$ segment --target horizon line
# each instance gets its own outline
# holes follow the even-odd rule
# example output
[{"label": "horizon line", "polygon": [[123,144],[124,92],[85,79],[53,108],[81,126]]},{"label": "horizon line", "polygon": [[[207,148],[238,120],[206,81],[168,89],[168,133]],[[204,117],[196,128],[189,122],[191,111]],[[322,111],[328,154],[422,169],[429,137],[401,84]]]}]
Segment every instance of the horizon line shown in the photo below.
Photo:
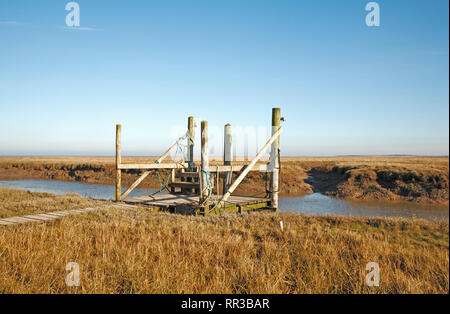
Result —
[{"label": "horizon line", "polygon": [[[442,157],[450,158],[449,154],[426,155],[424,154],[338,154],[336,155],[292,155],[280,156],[283,158],[296,158],[319,157],[328,157],[326,158],[335,157],[430,157]],[[71,158],[75,157],[79,158],[86,157],[112,158],[116,156],[114,154],[102,155],[54,155],[50,154],[48,155],[44,154],[42,155],[38,154],[36,155],[0,155],[0,158],[8,158],[27,157],[34,158],[44,157],[63,158]],[[122,154],[122,158],[159,158],[159,155],[126,155]],[[256,156],[233,156],[233,159],[238,158],[253,158]],[[211,159],[221,158],[224,156],[210,156]],[[196,157],[193,159],[200,159],[200,156]],[[268,158],[266,156],[262,158]]]}]

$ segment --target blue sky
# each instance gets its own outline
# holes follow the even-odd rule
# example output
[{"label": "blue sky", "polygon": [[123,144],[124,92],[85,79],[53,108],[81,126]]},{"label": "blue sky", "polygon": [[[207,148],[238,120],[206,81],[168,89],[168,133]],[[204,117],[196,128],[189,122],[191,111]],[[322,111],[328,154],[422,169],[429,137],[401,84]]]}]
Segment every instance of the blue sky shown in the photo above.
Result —
[{"label": "blue sky", "polygon": [[80,0],[80,30],[66,29],[66,1],[0,0],[0,155],[107,155],[113,153],[115,124],[122,123],[125,155],[158,155],[171,143],[175,126],[185,125],[187,115],[193,115],[221,128],[225,123],[242,126],[270,125],[271,107],[280,106],[286,119],[282,142],[282,155],[410,154],[429,155],[449,155],[449,2],[442,0],[419,1],[413,0],[377,1],[381,11],[381,27],[368,27],[365,23],[367,1],[353,0],[258,1],[254,0],[176,1],[120,1]]}]

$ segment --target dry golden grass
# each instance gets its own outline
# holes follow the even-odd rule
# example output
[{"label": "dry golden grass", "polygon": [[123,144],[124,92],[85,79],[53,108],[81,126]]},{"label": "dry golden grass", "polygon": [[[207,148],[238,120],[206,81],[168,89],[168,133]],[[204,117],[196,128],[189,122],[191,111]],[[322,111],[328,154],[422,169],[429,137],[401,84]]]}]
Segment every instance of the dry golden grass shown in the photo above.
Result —
[{"label": "dry golden grass", "polygon": [[60,195],[58,196],[46,193],[33,193],[25,191],[15,190],[0,187],[0,218],[28,215],[63,210],[81,209],[105,203],[103,202],[82,198],[75,194]]},{"label": "dry golden grass", "polygon": [[[444,170],[449,168],[449,156],[437,157],[405,156],[337,156],[335,157],[281,157],[282,163],[294,163],[319,165],[329,164],[347,166],[356,166],[361,165],[386,167],[384,166],[395,167],[407,167],[412,170],[427,169],[437,169]],[[84,157],[0,157],[0,164],[10,163],[41,164],[78,165],[82,164],[103,165],[114,165],[115,161],[114,157],[97,157],[88,156]],[[123,163],[141,163],[154,162],[159,157],[123,157]],[[220,158],[212,158],[212,164],[220,163]],[[238,164],[244,161],[239,161]]]},{"label": "dry golden grass", "polygon": [[[53,223],[0,227],[0,292],[5,293],[449,293],[449,223],[399,219],[351,218],[262,213],[240,216],[194,217],[151,212],[145,209],[121,210],[112,208],[79,216],[68,217]],[[379,262],[381,280],[379,288],[365,286],[366,266],[369,262]],[[81,287],[66,287],[65,280],[68,273],[64,267],[70,262],[77,262],[80,266]],[[280,219],[284,222],[284,232],[279,227]]]}]

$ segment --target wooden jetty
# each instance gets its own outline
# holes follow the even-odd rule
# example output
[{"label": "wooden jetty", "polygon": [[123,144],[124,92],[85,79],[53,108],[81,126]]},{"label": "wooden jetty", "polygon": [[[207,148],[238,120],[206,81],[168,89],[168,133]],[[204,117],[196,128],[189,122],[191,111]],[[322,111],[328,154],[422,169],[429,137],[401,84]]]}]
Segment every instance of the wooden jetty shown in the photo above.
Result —
[{"label": "wooden jetty", "polygon": [[[156,207],[173,213],[192,214],[198,214],[200,199],[199,195],[177,194],[168,193],[166,194],[159,194],[152,196],[141,196],[128,198],[124,200],[127,204],[148,206],[149,207]],[[270,198],[251,196],[244,196],[232,195],[222,208],[217,209],[217,213],[230,213],[235,212],[242,213],[246,211],[258,210],[270,208]]]},{"label": "wooden jetty", "polygon": [[[280,135],[282,131],[281,121],[284,121],[279,108],[272,108],[272,133],[270,138],[250,163],[243,165],[233,165],[232,139],[231,124],[226,124],[224,130],[224,148],[223,165],[210,166],[208,150],[208,121],[201,121],[201,159],[199,164],[194,163],[194,146],[195,130],[193,117],[188,117],[188,128],[186,134],[179,138],[155,163],[147,164],[128,164],[122,163],[121,152],[121,125],[116,125],[116,160],[115,201],[129,204],[156,207],[173,212],[209,215],[207,214],[240,213],[247,211],[267,209],[278,211],[280,152]],[[270,187],[265,197],[231,195],[250,171],[261,171],[270,173]],[[161,193],[156,195],[133,197],[127,197],[152,171],[158,171],[162,169],[171,169],[170,181],[164,186],[170,193]],[[122,194],[121,189],[121,172],[130,169],[143,171],[138,179]],[[183,162],[173,163],[162,163],[172,151],[178,148],[183,141],[187,141],[187,158]],[[258,163],[263,155],[270,148],[270,161],[266,164]],[[233,183],[232,179],[234,171],[239,174]],[[222,181],[222,189],[218,188]],[[215,185],[216,193],[212,193]]]}]

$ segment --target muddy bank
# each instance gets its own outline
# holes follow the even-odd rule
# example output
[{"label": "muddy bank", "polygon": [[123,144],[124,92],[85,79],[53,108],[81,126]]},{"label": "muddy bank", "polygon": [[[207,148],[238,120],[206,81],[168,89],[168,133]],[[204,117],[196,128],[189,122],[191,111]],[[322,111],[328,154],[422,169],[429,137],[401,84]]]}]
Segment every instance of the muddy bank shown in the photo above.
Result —
[{"label": "muddy bank", "polygon": [[[416,202],[426,204],[448,204],[449,196],[449,183],[448,158],[420,158],[414,157],[391,158],[383,157],[383,159],[374,157],[370,159],[346,158],[282,158],[281,179],[281,196],[296,196],[320,192],[330,196],[344,199]],[[112,158],[104,158],[100,161],[92,158],[66,159],[60,157],[58,160],[42,158],[15,159],[11,158],[0,158],[0,180],[29,179],[45,179],[114,185],[114,164]],[[256,195],[264,195],[268,186],[268,179],[264,173],[256,172],[251,172],[240,186],[236,192],[241,194]],[[145,180],[140,186],[146,188],[160,188],[160,181],[165,182],[170,172],[162,170],[159,177],[156,172]],[[138,178],[142,171],[136,170],[123,171],[122,180],[123,186],[129,186]]]},{"label": "muddy bank", "polygon": [[314,190],[325,194],[326,195],[344,199],[350,199],[374,201],[400,201],[415,202],[425,204],[448,204],[449,198],[449,176],[448,172],[434,170],[432,171],[415,171],[406,169],[402,170],[362,168],[356,167],[329,166],[325,167],[313,168],[308,172],[309,176],[308,180],[312,185]]},{"label": "muddy bank", "polygon": [[[115,169],[114,165],[110,164],[103,165],[91,164],[73,164],[35,163],[0,163],[0,180],[37,179],[42,179],[83,182],[87,183],[113,185]],[[304,180],[309,176],[303,169],[296,169],[296,171],[282,172],[281,191],[280,195],[289,196],[297,196],[313,193],[312,186]],[[268,177],[265,173],[255,172],[251,172],[235,192],[250,195],[264,195],[269,187]],[[170,172],[166,170],[161,170],[159,176],[157,170],[152,175],[146,178],[139,186],[145,188],[160,188],[160,184],[166,182]],[[124,170],[122,173],[122,186],[130,186],[144,171],[138,170]]]}]

